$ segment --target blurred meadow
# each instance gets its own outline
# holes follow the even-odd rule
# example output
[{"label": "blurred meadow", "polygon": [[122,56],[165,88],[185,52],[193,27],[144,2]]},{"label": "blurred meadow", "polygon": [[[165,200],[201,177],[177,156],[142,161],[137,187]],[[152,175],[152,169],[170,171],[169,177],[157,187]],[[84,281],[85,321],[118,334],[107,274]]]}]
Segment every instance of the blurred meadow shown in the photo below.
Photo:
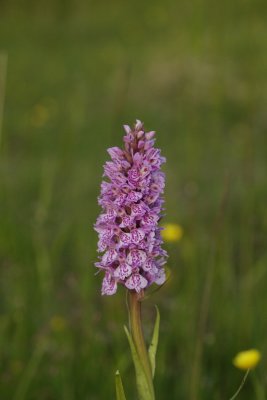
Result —
[{"label": "blurred meadow", "polygon": [[143,120],[147,129],[157,131],[157,144],[167,158],[165,169],[167,177],[165,222],[177,223],[184,229],[180,242],[168,242],[165,246],[170,255],[168,263],[171,274],[169,282],[146,302],[144,312],[145,334],[149,339],[155,315],[154,304],[158,304],[162,317],[155,383],[157,399],[228,400],[242,381],[243,373],[232,366],[232,359],[239,350],[256,347],[263,353],[262,363],[250,375],[240,395],[243,400],[265,400],[267,391],[266,356],[267,310],[267,178],[267,3],[263,0],[227,0],[223,2],[172,0],[122,1],[48,0],[34,1],[0,0],[0,282],[0,400],[103,400],[115,398],[114,373],[119,367],[129,400],[135,399],[134,372],[123,327],[127,320],[124,289],[111,297],[100,297],[101,275],[95,275],[96,247],[97,238],[92,226],[99,212],[97,201],[107,147],[122,145],[123,123],[133,124],[136,118]]}]

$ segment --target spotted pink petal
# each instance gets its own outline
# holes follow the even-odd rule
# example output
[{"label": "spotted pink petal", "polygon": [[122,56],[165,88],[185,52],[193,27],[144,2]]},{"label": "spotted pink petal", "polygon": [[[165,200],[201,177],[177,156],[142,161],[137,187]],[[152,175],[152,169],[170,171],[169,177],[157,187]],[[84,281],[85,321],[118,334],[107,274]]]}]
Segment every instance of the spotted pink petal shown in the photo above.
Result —
[{"label": "spotted pink petal", "polygon": [[100,239],[98,242],[98,251],[101,252],[105,251],[107,247],[108,244],[107,243],[105,240]]},{"label": "spotted pink petal", "polygon": [[117,205],[122,206],[124,203],[127,197],[127,195],[123,193],[120,193],[116,198],[114,202]]},{"label": "spotted pink petal", "polygon": [[99,233],[99,237],[104,240],[109,240],[113,235],[113,228],[111,227],[106,227],[104,228],[100,228]]},{"label": "spotted pink petal", "polygon": [[140,170],[140,175],[143,179],[145,177],[150,173],[151,169],[152,168],[148,167],[150,166],[145,164]]},{"label": "spotted pink petal", "polygon": [[147,214],[143,216],[141,222],[142,225],[151,227],[152,226],[156,225],[157,222],[159,218],[160,217],[154,214]]},{"label": "spotted pink petal", "polygon": [[137,244],[145,237],[145,232],[141,229],[135,229],[131,231],[131,235],[130,233],[132,243]]},{"label": "spotted pink petal", "polygon": [[147,206],[142,202],[138,204],[133,204],[131,207],[131,209],[132,215],[140,217],[144,215],[145,214],[147,210]]},{"label": "spotted pink petal", "polygon": [[149,194],[149,195],[145,197],[145,201],[146,201],[148,205],[150,205],[156,201],[159,196],[159,193],[155,192],[157,193],[151,192],[151,194]]},{"label": "spotted pink petal", "polygon": [[134,216],[133,216],[126,215],[122,217],[122,220],[119,226],[122,227],[130,227],[132,225],[134,218]]},{"label": "spotted pink petal", "polygon": [[121,232],[120,237],[120,241],[122,245],[127,246],[131,243],[132,239],[131,241],[131,234],[129,233]]},{"label": "spotted pink petal", "polygon": [[102,285],[102,295],[112,295],[116,293],[117,289],[117,283],[115,279],[113,278],[109,272],[107,272],[103,280]]},{"label": "spotted pink petal", "polygon": [[141,240],[138,244],[138,248],[143,250],[147,251],[147,241],[143,239],[144,240]]},{"label": "spotted pink petal", "polygon": [[113,208],[108,208],[106,212],[107,213],[103,215],[103,220],[107,222],[114,220],[116,216],[116,210]]},{"label": "spotted pink petal", "polygon": [[146,255],[145,251],[141,250],[131,250],[128,255],[127,257],[127,261],[131,266],[136,267],[141,267],[144,263],[146,259]]},{"label": "spotted pink petal", "polygon": [[133,168],[128,171],[128,178],[129,182],[135,185],[139,181],[140,177],[140,173],[138,169],[137,168]]},{"label": "spotted pink petal", "polygon": [[135,290],[138,294],[140,291],[140,290],[145,288],[148,284],[148,282],[142,275],[138,274],[132,274],[127,280],[125,284],[125,285],[128,289]]},{"label": "spotted pink petal", "polygon": [[113,180],[114,184],[118,185],[118,186],[122,185],[126,183],[126,177],[122,174],[118,172],[117,172],[113,174],[110,178]]},{"label": "spotted pink petal", "polygon": [[166,280],[166,276],[165,272],[163,268],[161,268],[158,272],[156,276],[155,283],[159,285],[162,285]]},{"label": "spotted pink petal", "polygon": [[139,201],[143,196],[144,195],[140,192],[134,191],[132,191],[128,194],[127,201],[135,203],[133,202],[135,202]]},{"label": "spotted pink petal", "polygon": [[123,280],[131,275],[132,271],[132,269],[130,265],[126,263],[121,263],[116,269],[114,272],[114,277],[118,278],[119,279]]},{"label": "spotted pink petal", "polygon": [[148,258],[143,265],[143,269],[148,272],[152,273],[156,271],[157,270],[156,267],[154,260],[152,258]]},{"label": "spotted pink petal", "polygon": [[116,260],[117,256],[117,251],[114,249],[110,249],[105,253],[104,254],[102,258],[102,263],[105,265],[111,264],[112,262]]}]

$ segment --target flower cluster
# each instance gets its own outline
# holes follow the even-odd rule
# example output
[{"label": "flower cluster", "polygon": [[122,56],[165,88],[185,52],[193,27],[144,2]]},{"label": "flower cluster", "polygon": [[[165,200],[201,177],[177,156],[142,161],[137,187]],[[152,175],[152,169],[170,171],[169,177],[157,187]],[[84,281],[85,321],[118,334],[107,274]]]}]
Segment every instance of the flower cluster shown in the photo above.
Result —
[{"label": "flower cluster", "polygon": [[137,120],[133,130],[125,124],[124,149],[116,147],[109,148],[108,152],[112,160],[105,163],[103,176],[107,177],[109,181],[103,181],[101,185],[101,193],[99,199],[99,204],[102,208],[102,212],[96,221],[95,228],[99,235],[98,251],[104,253],[95,265],[105,273],[102,285],[102,294],[111,295],[116,292],[118,282],[132,290],[139,292],[153,283],[160,285],[164,283],[165,279],[164,265],[167,254],[161,247],[162,241],[158,224],[161,215],[163,202],[162,195],[165,184],[165,175],[160,169],[165,158],[160,155],[160,150],[154,147],[154,138],[155,132],[145,132],[142,122]]}]

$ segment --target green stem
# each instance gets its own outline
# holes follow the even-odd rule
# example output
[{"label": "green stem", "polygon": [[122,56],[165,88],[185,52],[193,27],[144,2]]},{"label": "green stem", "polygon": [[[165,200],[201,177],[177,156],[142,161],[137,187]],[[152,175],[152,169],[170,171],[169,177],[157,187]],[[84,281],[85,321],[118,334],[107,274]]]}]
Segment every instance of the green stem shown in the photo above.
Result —
[{"label": "green stem", "polygon": [[237,397],[245,383],[245,382],[250,371],[250,370],[249,368],[246,372],[245,376],[244,376],[240,385],[238,389],[235,393],[230,399],[230,400],[234,400]]},{"label": "green stem", "polygon": [[133,341],[138,355],[142,364],[147,380],[148,384],[153,395],[153,399],[155,399],[154,389],[153,382],[152,371],[149,359],[148,351],[144,339],[141,317],[141,303],[144,296],[143,292],[137,293],[134,291],[129,291],[129,301],[128,308],[129,312],[130,328]]}]

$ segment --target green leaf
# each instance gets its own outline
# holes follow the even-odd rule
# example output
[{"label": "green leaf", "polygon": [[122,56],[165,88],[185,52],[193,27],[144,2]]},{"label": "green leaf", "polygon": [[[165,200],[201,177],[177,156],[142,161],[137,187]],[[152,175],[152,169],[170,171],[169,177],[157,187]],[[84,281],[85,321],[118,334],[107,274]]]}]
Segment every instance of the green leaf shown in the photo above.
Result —
[{"label": "green leaf", "polygon": [[158,307],[156,305],[156,318],[153,333],[152,339],[151,343],[149,347],[149,356],[151,367],[152,372],[152,376],[154,377],[155,371],[155,362],[157,349],[158,343],[159,333],[160,319],[160,315]]},{"label": "green leaf", "polygon": [[137,389],[139,397],[139,400],[154,400],[154,394],[152,393],[143,368],[142,364],[138,355],[131,335],[126,326],[124,326],[124,329],[130,345],[132,356],[135,368],[136,374]]},{"label": "green leaf", "polygon": [[126,399],[125,395],[121,378],[119,371],[118,369],[115,374],[115,378],[116,392],[116,400],[126,400]]}]

